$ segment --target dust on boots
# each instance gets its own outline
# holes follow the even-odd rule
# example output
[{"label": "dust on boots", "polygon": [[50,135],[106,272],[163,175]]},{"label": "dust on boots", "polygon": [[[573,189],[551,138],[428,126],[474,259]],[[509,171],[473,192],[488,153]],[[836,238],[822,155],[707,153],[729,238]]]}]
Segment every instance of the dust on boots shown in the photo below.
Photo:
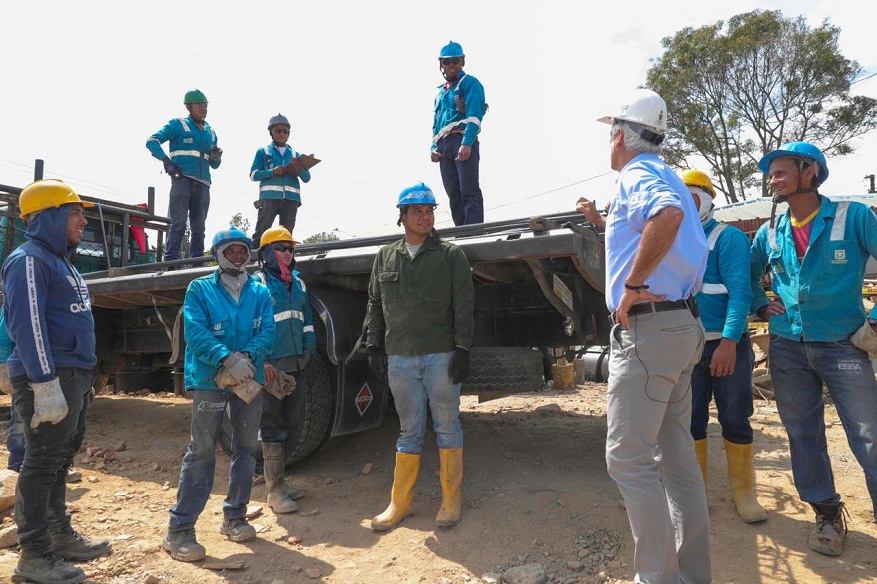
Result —
[{"label": "dust on boots", "polygon": [[816,524],[808,540],[809,547],[816,552],[836,557],[842,553],[847,532],[845,517],[847,513],[843,502],[832,503],[810,504],[816,513]]},{"label": "dust on boots", "polygon": [[[388,531],[410,516],[413,498],[413,489],[418,476],[421,456],[397,452],[393,486],[391,494],[391,503],[385,511],[372,520],[371,528],[376,531]],[[438,527],[450,527],[459,524],[461,513],[461,486],[463,471],[462,447],[455,449],[439,449],[440,465],[440,477],[442,489],[442,504],[435,521]]]}]

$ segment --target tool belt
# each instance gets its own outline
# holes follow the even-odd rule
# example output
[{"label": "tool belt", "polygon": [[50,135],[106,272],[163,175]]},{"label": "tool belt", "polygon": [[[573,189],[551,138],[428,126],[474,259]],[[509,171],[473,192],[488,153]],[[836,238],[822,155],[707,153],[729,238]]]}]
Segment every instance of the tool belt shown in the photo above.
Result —
[{"label": "tool belt", "polygon": [[[700,313],[695,298],[673,301],[649,302],[634,304],[628,311],[628,317],[643,314],[650,314],[660,312],[678,310],[689,310],[694,317],[698,318]],[[610,322],[613,326],[619,322],[614,312],[609,318]]]}]

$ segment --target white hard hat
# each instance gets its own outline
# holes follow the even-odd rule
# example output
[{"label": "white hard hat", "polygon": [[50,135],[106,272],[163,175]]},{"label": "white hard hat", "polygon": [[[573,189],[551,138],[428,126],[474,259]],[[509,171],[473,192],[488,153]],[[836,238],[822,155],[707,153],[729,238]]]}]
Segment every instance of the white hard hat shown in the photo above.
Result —
[{"label": "white hard hat", "polygon": [[622,105],[620,114],[612,116],[605,116],[596,120],[608,124],[613,124],[617,121],[624,121],[638,124],[662,136],[666,133],[667,125],[667,114],[665,101],[656,92],[645,89],[638,89],[632,93],[626,104]]}]

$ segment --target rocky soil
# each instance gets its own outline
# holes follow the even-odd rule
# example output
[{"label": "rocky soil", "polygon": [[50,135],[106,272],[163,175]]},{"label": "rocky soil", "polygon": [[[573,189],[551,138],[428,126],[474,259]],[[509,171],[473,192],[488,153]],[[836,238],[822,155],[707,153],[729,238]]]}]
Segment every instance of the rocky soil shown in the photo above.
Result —
[{"label": "rocky soil", "polygon": [[[255,542],[232,543],[219,534],[221,506],[227,484],[228,456],[218,448],[214,492],[197,526],[199,539],[209,551],[207,561],[191,564],[175,563],[159,546],[175,496],[180,463],[188,438],[191,402],[169,394],[99,395],[93,406],[85,445],[74,463],[84,478],[69,485],[68,499],[76,528],[86,535],[108,537],[114,542],[112,555],[83,564],[91,583],[210,583],[287,584],[310,582],[343,583],[428,583],[586,584],[629,582],[632,578],[632,539],[618,491],[604,469],[605,384],[588,384],[564,391],[548,389],[478,404],[474,398],[464,398],[463,424],[466,437],[463,522],[455,528],[438,529],[433,522],[441,500],[437,454],[431,434],[415,493],[415,515],[390,532],[380,535],[368,529],[369,518],[383,510],[389,500],[398,420],[389,414],[381,428],[337,440],[291,470],[291,484],[306,491],[298,513],[276,517],[265,505],[264,485],[254,486],[251,511],[260,536]],[[837,559],[815,554],[805,545],[812,521],[811,511],[799,501],[792,483],[787,441],[772,402],[758,400],[753,420],[756,432],[758,494],[770,517],[766,523],[748,526],[738,519],[729,495],[718,423],[711,420],[709,501],[711,510],[714,583],[877,583],[877,526],[870,522],[871,506],[861,471],[850,452],[833,407],[828,410],[830,448],[838,487],[851,512],[847,550]],[[18,556],[15,546],[0,550],[0,582],[8,582]],[[0,397],[0,419],[8,415],[9,397]],[[4,527],[13,526],[11,509],[0,514]]]}]

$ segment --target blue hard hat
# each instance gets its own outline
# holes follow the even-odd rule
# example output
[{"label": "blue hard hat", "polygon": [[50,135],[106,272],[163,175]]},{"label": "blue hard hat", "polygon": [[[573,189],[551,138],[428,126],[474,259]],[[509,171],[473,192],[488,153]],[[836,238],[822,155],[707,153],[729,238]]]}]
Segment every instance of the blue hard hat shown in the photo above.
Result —
[{"label": "blue hard hat", "polygon": [[813,144],[806,142],[789,142],[784,144],[778,149],[765,154],[758,163],[758,167],[764,174],[769,174],[771,162],[777,158],[784,157],[791,157],[802,160],[816,162],[818,166],[818,171],[815,182],[817,186],[823,184],[829,175],[826,160],[821,150]]},{"label": "blue hard hat", "polygon": [[213,239],[211,250],[212,254],[216,257],[216,250],[217,246],[227,243],[239,243],[244,245],[250,250],[252,250],[252,240],[239,228],[232,226],[225,230],[222,230],[216,233]]},{"label": "blue hard hat", "polygon": [[462,58],[466,56],[465,55],[462,47],[458,42],[449,41],[449,43],[442,48],[439,55],[438,59],[440,60],[446,58],[453,58],[458,57]]},{"label": "blue hard hat", "polygon": [[436,200],[432,190],[422,182],[402,190],[398,198],[397,209],[404,206],[421,204],[437,206]]}]

